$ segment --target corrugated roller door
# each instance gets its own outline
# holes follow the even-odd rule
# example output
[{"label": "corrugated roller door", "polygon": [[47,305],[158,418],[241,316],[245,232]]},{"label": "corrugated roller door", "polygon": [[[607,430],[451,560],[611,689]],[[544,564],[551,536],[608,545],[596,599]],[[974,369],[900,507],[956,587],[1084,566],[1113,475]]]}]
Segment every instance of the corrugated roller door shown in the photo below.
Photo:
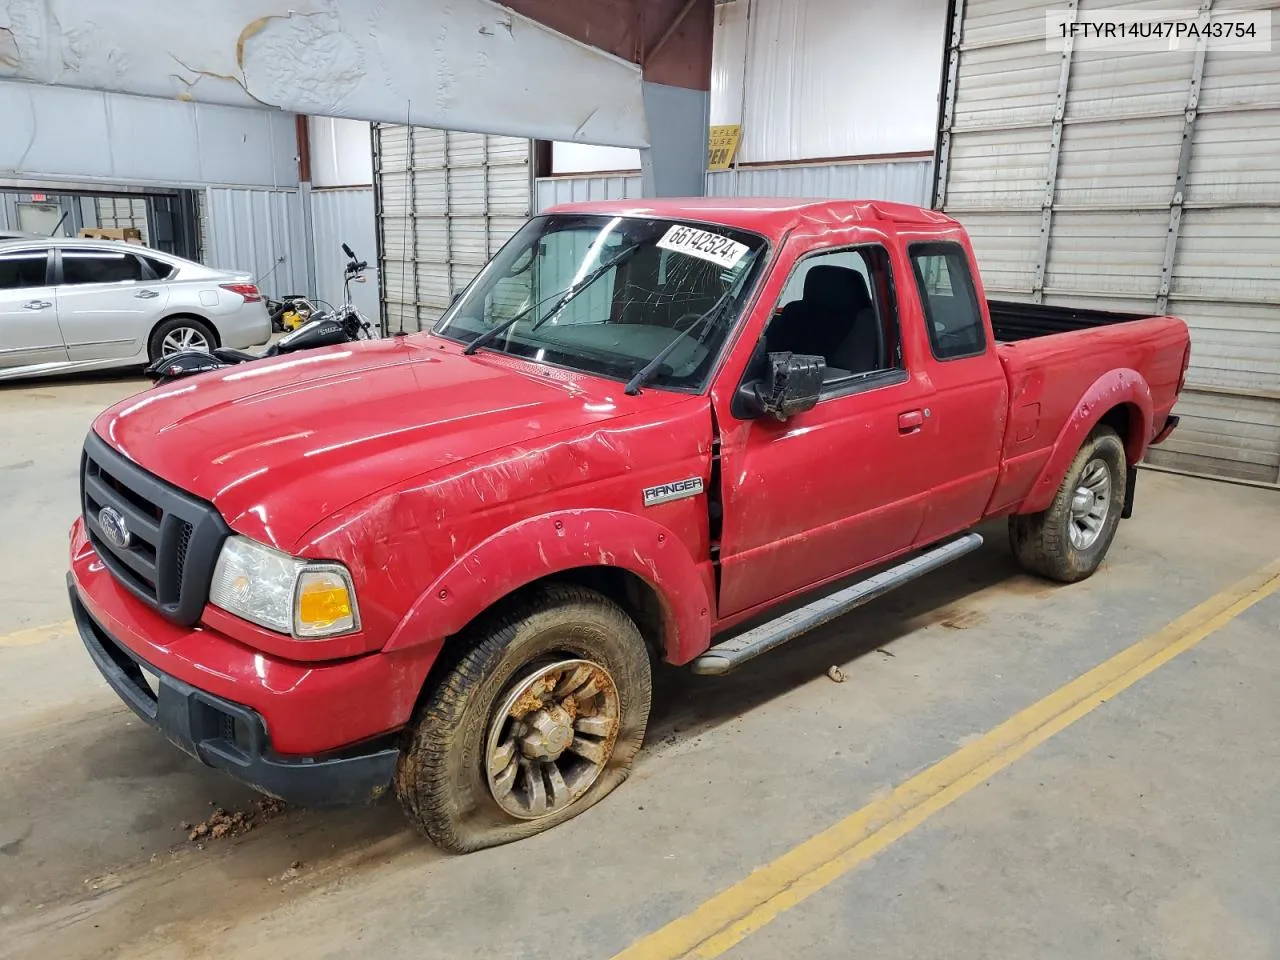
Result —
[{"label": "corrugated roller door", "polygon": [[419,330],[430,326],[472,279],[490,256],[517,230],[531,212],[530,142],[524,139],[383,124],[375,126],[375,171],[385,317],[390,329]]},{"label": "corrugated roller door", "polygon": [[140,233],[143,244],[147,244],[149,240],[146,199],[142,197],[97,197],[96,202],[96,209],[99,227],[117,229],[136,228]]},{"label": "corrugated roller door", "polygon": [[[1280,162],[1280,56],[1195,49],[1152,52],[1078,50],[1065,54],[1045,50],[1045,12],[1075,8],[1081,20],[1091,11],[1127,6],[1111,0],[1045,3],[1022,0],[969,0],[957,3],[940,149],[938,201],[971,232],[990,296],[1183,316],[1192,328],[1193,358],[1187,391],[1178,408],[1183,424],[1167,444],[1151,453],[1151,462],[1193,472],[1275,483],[1280,477]],[[1240,5],[1219,0],[1219,10]]]}]

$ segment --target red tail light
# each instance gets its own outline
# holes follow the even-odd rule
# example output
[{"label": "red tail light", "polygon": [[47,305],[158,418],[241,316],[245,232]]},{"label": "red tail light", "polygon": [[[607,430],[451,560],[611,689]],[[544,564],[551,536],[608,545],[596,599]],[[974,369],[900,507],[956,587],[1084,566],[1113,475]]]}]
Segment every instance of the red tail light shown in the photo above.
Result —
[{"label": "red tail light", "polygon": [[1177,391],[1180,395],[1185,385],[1189,368],[1191,348],[1189,343],[1185,349],[1180,377],[1178,382]]},{"label": "red tail light", "polygon": [[262,296],[256,285],[249,283],[229,283],[220,285],[222,289],[242,296],[246,303],[252,303],[261,302]]}]

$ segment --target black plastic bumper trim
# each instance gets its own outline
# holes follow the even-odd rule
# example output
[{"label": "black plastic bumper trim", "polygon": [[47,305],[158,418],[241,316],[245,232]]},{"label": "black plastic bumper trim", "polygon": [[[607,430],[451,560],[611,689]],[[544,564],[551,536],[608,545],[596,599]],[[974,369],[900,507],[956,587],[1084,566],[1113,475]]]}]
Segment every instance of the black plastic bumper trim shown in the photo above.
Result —
[{"label": "black plastic bumper trim", "polygon": [[[170,742],[206,765],[222,771],[264,793],[305,807],[370,801],[384,794],[391,781],[399,751],[393,746],[317,757],[283,757],[272,753],[265,723],[256,711],[194,687],[151,666],[127,651],[92,617],[80,599],[71,574],[67,578],[73,617],[85,648],[109,685],[139,717],[159,730]],[[157,680],[155,692],[144,675],[144,670]]]}]

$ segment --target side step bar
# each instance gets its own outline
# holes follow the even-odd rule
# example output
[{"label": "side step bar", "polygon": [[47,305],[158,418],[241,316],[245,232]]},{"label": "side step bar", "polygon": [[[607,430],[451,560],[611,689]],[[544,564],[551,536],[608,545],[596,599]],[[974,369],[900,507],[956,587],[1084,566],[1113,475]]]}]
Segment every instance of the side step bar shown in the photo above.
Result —
[{"label": "side step bar", "polygon": [[868,579],[818,599],[802,607],[711,647],[691,663],[693,673],[701,675],[722,675],[751,659],[772,649],[894,589],[977,549],[983,544],[980,534],[969,533],[879,573]]}]

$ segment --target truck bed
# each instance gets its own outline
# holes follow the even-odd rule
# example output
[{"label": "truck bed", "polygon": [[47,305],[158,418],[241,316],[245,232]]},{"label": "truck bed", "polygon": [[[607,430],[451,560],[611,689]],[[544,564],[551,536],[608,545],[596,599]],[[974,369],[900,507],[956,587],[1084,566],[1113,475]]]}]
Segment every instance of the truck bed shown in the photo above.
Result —
[{"label": "truck bed", "polygon": [[1147,319],[1144,315],[1138,314],[1010,301],[988,301],[993,331],[998,342],[1015,342],[1032,338]]},{"label": "truck bed", "polygon": [[[1093,405],[1110,406],[1110,387],[1119,388],[1126,377],[1138,377],[1149,387],[1150,420],[1140,424],[1128,411],[1118,424],[1132,459],[1140,457],[1152,435],[1162,427],[1177,397],[1187,340],[1186,324],[1175,318],[1008,302],[989,303],[997,352],[1009,382],[1010,407],[1001,480],[992,501],[990,513],[1019,508],[1032,492],[1032,484],[1083,398]],[[1047,504],[1037,503],[1033,509],[1041,509]],[[1115,382],[1100,379],[1109,375]]]}]

